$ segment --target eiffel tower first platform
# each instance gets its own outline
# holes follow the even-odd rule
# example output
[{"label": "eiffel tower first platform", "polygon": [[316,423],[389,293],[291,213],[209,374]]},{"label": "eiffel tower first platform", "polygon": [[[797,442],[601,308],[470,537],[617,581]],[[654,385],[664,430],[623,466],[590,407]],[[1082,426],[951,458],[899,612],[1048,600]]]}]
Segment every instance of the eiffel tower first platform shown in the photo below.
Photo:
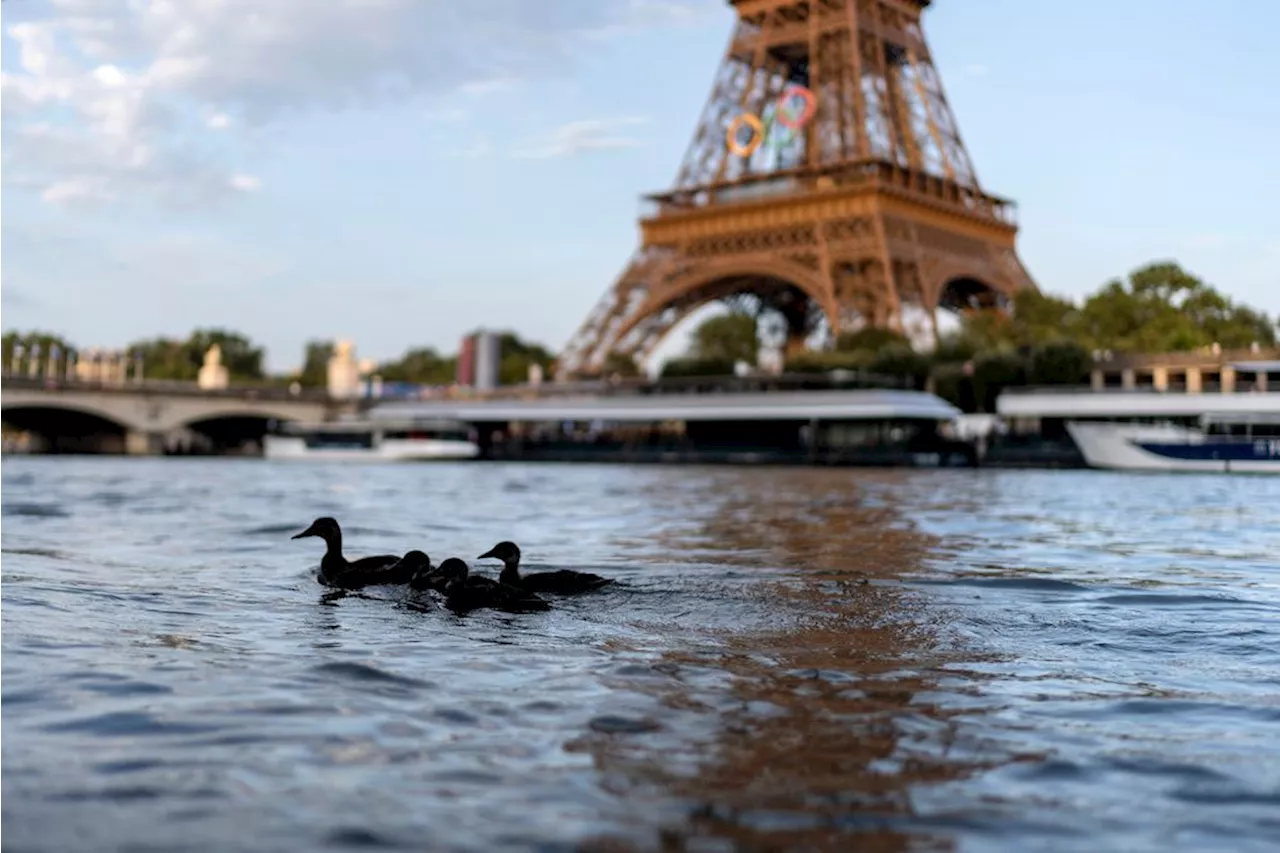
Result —
[{"label": "eiffel tower first platform", "polygon": [[781,321],[788,353],[803,347],[816,331],[831,334],[865,325],[902,329],[904,306],[918,306],[936,327],[937,310],[1005,305],[1017,290],[1036,287],[1015,253],[1014,204],[982,190],[961,139],[921,29],[920,16],[931,0],[729,0],[739,17],[709,99],[672,191],[647,197],[638,251],[562,353],[562,375],[598,375],[611,353],[644,360],[674,326],[705,303],[720,300],[734,301]]}]

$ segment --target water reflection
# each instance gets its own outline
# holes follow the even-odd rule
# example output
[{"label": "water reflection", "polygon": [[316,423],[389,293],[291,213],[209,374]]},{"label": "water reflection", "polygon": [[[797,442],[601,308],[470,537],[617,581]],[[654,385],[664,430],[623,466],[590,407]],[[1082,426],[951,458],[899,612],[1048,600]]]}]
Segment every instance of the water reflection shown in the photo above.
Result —
[{"label": "water reflection", "polygon": [[[714,654],[667,653],[654,669],[668,678],[645,673],[626,686],[658,697],[665,706],[715,716],[711,741],[680,755],[641,739],[592,733],[572,745],[591,754],[596,766],[620,796],[679,802],[681,807],[653,842],[667,850],[758,849],[801,850],[903,850],[923,837],[910,795],[921,786],[955,781],[989,765],[953,751],[961,733],[953,719],[962,712],[929,698],[939,692],[940,668],[952,661],[917,593],[893,582],[898,575],[916,572],[937,542],[916,529],[903,509],[877,487],[875,474],[807,470],[773,473],[764,492],[758,471],[717,471],[691,500],[717,505],[715,512],[687,531],[669,531],[659,539],[669,553],[712,546],[734,556],[736,564],[803,569],[758,586],[758,593],[792,616],[783,629],[745,634],[725,631],[723,650]],[[641,843],[614,835],[592,839],[586,849],[609,851],[643,849]],[[727,696],[698,683],[713,672],[731,681]]]},{"label": "water reflection", "polygon": [[[21,850],[427,849],[473,851],[632,850],[884,850],[962,844],[971,849],[1268,849],[1275,845],[1276,753],[1278,478],[1165,479],[1091,474],[501,465],[347,467],[160,460],[6,460],[4,552],[4,830]],[[391,552],[422,544],[435,556],[472,556],[502,538],[520,541],[533,567],[577,568],[619,578],[618,587],[528,617],[415,611],[397,597],[353,593],[330,600],[305,569],[317,556],[288,546],[288,536],[319,514],[351,518],[353,553]],[[61,513],[15,514],[10,506],[59,506]]]}]

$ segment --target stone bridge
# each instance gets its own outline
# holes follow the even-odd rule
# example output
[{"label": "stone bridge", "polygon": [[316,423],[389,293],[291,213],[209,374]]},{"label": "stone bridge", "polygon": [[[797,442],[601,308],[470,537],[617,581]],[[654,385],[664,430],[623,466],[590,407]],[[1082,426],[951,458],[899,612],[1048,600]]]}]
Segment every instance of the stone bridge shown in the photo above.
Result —
[{"label": "stone bridge", "polygon": [[0,415],[7,426],[36,436],[54,449],[156,454],[176,445],[189,445],[193,438],[224,448],[262,437],[269,421],[321,421],[358,408],[358,401],[332,400],[324,390],[293,393],[283,388],[231,388],[213,391],[198,389],[193,383],[149,382],[115,385],[4,377],[0,399]]}]

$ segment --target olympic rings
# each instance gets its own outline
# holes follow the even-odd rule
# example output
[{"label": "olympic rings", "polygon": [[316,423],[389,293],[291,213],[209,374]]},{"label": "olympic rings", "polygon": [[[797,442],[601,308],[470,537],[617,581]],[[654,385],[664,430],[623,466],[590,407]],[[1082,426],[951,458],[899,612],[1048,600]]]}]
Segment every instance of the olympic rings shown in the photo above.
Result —
[{"label": "olympic rings", "polygon": [[[813,116],[816,110],[816,98],[810,90],[802,86],[794,85],[785,90],[778,100],[777,119],[780,124],[792,130],[797,130],[805,125]],[[805,103],[804,109],[798,117],[794,118],[789,117],[783,107],[790,104],[792,98],[799,96]]]},{"label": "olympic rings", "polygon": [[[727,130],[726,139],[730,153],[743,157],[750,157],[763,141],[764,131],[760,119],[751,113],[744,113],[737,116],[730,124]],[[738,132],[743,125],[748,125],[753,130],[749,141],[745,146],[737,140]]]},{"label": "olympic rings", "polygon": [[[813,118],[817,107],[816,97],[807,87],[792,84],[781,94],[767,114],[768,130],[758,116],[751,113],[741,113],[731,121],[726,131],[726,141],[729,152],[739,157],[750,157],[768,139],[771,145],[779,146],[788,144],[794,137],[794,132],[802,128]],[[798,116],[788,112],[793,99],[798,97],[804,101],[804,105]],[[738,135],[744,124],[752,129],[751,139],[745,143],[738,142]]]}]

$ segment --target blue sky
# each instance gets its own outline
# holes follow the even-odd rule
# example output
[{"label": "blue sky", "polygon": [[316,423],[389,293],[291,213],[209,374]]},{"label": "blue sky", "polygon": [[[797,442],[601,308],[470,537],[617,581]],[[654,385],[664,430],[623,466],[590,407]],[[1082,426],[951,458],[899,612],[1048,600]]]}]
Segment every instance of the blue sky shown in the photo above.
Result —
[{"label": "blue sky", "polygon": [[[731,30],[732,12],[717,0],[476,0],[469,18],[458,7],[412,0],[350,5],[333,0],[230,0],[221,8],[174,0],[155,13],[136,13],[123,1],[106,15],[93,0],[9,0],[3,9],[3,327],[57,330],[83,346],[117,346],[145,336],[183,336],[197,325],[234,327],[266,345],[273,370],[296,366],[307,338],[350,337],[362,357],[389,358],[414,345],[453,351],[461,335],[477,327],[508,328],[559,349],[636,248],[638,196],[671,184]],[[1280,314],[1280,172],[1273,149],[1280,134],[1280,56],[1273,51],[1280,6],[1267,0],[1034,3],[1016,0],[938,0],[925,16],[926,34],[982,185],[1020,204],[1020,255],[1043,289],[1077,297],[1149,260],[1173,258],[1243,302]]]}]

